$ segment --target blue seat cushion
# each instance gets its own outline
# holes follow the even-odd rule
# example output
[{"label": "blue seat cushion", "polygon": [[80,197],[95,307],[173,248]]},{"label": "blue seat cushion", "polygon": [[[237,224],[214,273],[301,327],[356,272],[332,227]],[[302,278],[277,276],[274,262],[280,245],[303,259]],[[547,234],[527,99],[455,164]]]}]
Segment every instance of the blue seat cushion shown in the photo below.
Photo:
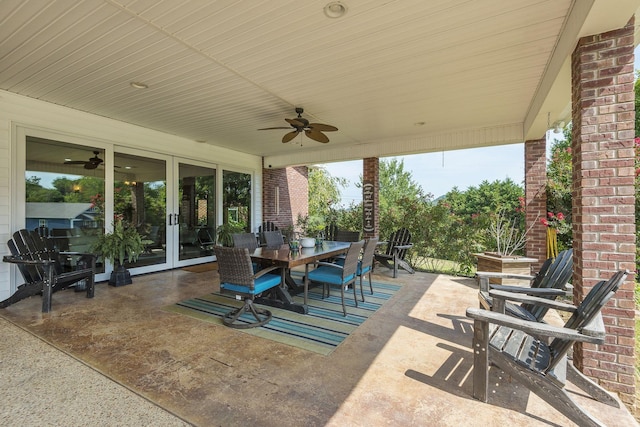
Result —
[{"label": "blue seat cushion", "polygon": [[346,283],[354,279],[355,275],[346,276],[343,282],[342,274],[342,270],[337,268],[333,268],[328,266],[321,266],[309,272],[308,276],[309,280],[324,283],[339,285]]},{"label": "blue seat cushion", "polygon": [[281,275],[267,274],[256,279],[254,285],[254,289],[252,290],[247,286],[228,283],[220,283],[220,289],[229,292],[241,294],[252,295],[259,294],[269,289],[279,285],[281,282]]}]

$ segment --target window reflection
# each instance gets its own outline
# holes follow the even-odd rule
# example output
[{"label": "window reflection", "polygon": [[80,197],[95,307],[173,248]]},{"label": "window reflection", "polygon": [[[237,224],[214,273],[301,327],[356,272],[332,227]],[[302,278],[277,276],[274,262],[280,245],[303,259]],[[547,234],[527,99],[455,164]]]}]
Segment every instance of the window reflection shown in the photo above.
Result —
[{"label": "window reflection", "polygon": [[30,230],[38,229],[42,235],[52,237],[59,250],[81,252],[89,252],[98,235],[103,234],[104,218],[104,151],[63,142],[27,136],[26,141],[26,186],[25,227]]}]

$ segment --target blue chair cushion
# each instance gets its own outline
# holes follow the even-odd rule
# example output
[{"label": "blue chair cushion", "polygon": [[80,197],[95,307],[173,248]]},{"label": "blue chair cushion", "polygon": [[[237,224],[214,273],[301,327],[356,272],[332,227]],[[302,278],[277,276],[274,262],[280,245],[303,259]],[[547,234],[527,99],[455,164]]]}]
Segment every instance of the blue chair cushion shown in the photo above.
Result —
[{"label": "blue chair cushion", "polygon": [[356,275],[351,275],[346,277],[343,282],[342,275],[342,270],[337,268],[333,268],[328,266],[321,266],[309,272],[308,276],[309,280],[318,282],[322,283],[326,283],[338,285],[341,285],[354,279]]},{"label": "blue chair cushion", "polygon": [[228,283],[221,283],[220,288],[225,291],[249,295],[254,295],[259,294],[269,289],[279,285],[281,281],[281,276],[272,274],[266,274],[256,279],[254,285],[254,289],[252,290],[247,286]]}]

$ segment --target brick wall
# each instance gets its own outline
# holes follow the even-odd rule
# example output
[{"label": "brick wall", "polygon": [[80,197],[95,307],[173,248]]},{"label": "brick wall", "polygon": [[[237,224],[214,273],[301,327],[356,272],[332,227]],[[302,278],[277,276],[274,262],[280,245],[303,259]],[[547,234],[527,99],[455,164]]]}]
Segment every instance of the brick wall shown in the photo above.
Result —
[{"label": "brick wall", "polygon": [[303,216],[308,215],[308,169],[305,165],[296,167],[289,167],[282,169],[263,169],[263,221],[271,221],[281,229],[291,225],[295,225],[299,214]]},{"label": "brick wall", "polygon": [[374,195],[373,196],[374,203],[373,204],[373,219],[374,227],[373,231],[365,231],[362,238],[366,238],[379,236],[379,203],[378,205],[379,197],[379,158],[375,158],[367,158],[363,159],[363,183],[372,183]]},{"label": "brick wall", "polygon": [[531,266],[533,271],[538,271],[546,258],[546,230],[540,219],[546,217],[546,182],[547,178],[546,171],[546,139],[526,141],[524,146],[525,166],[525,205],[526,213],[525,215],[526,227],[529,231],[527,237],[525,250],[526,256],[537,259],[539,261]]},{"label": "brick wall", "polygon": [[[574,298],[579,302],[597,281],[610,278],[617,269],[635,270],[634,161],[634,39],[632,19],[624,29],[582,38],[572,56],[572,100],[573,213],[574,261]],[[607,333],[606,343],[601,346],[577,345],[574,353],[576,365],[611,391],[616,392],[629,407],[635,409],[634,367],[635,363],[634,342],[634,281],[632,275],[603,310]]]}]

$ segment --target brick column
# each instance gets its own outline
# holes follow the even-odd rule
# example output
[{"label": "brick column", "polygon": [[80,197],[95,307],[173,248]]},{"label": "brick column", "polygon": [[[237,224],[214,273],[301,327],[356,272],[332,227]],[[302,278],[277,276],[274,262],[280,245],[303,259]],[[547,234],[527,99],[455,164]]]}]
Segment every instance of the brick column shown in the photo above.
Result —
[{"label": "brick column", "polygon": [[539,261],[531,266],[533,271],[538,271],[546,258],[546,230],[540,219],[546,217],[546,205],[547,201],[546,192],[546,183],[547,179],[546,170],[546,139],[526,141],[524,145],[525,169],[525,224],[528,232],[525,250],[526,256],[537,259]]},{"label": "brick column", "polygon": [[285,228],[290,225],[295,225],[299,214],[303,216],[308,215],[308,168],[305,166],[298,166],[279,169],[263,169],[263,187],[262,191],[263,197],[262,201],[263,221],[271,221],[281,229]]},{"label": "brick column", "polygon": [[379,236],[379,159],[377,158],[367,158],[363,159],[363,238],[366,238]]},{"label": "brick column", "polygon": [[[585,37],[580,40],[572,56],[572,109],[573,129],[572,136],[573,196],[574,299],[580,302],[596,282],[609,278],[617,269],[635,270],[634,161],[634,19],[623,28],[606,33]],[[635,409],[634,367],[635,363],[634,342],[634,281],[632,275],[602,311],[608,335],[603,346],[585,344],[576,346],[574,358],[577,367],[611,391],[618,393],[627,406]]]}]

